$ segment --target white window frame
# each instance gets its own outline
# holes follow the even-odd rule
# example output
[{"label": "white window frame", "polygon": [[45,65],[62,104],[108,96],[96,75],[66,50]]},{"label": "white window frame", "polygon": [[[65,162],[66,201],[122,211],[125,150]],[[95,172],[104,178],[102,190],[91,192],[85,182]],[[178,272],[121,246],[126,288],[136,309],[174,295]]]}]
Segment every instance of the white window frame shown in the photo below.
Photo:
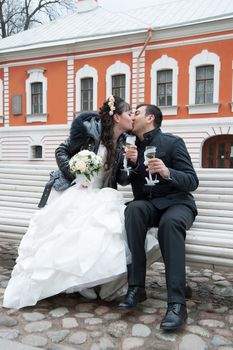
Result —
[{"label": "white window frame", "polygon": [[[47,79],[44,75],[45,69],[43,68],[33,68],[33,69],[26,70],[29,75],[29,77],[26,81],[26,120],[28,123],[35,122],[47,122]],[[42,83],[43,103],[43,113],[39,114],[32,114],[31,103],[31,83],[41,82]]]},{"label": "white window frame", "polygon": [[129,103],[130,105],[130,86],[131,74],[129,65],[118,60],[113,64],[107,68],[106,73],[106,100],[111,94],[112,96],[112,76],[117,75],[124,74],[125,76],[125,101]]},{"label": "white window frame", "polygon": [[[203,50],[202,52],[192,57],[190,61],[189,70],[189,104],[188,106],[189,110],[189,114],[199,114],[214,113],[218,113],[219,109],[219,90],[220,72],[221,66],[220,57],[216,53],[210,52],[207,50]],[[209,104],[195,104],[196,86],[196,68],[201,66],[205,66],[208,65],[214,65],[214,76],[213,99],[213,103]]]},{"label": "white window frame", "polygon": [[172,106],[158,106],[161,110],[164,116],[165,115],[177,115],[177,110],[178,108],[177,103],[178,81],[178,62],[173,58],[166,55],[162,55],[160,58],[154,61],[151,67],[151,103],[157,105],[157,72],[163,70],[172,70]]},{"label": "white window frame", "polygon": [[3,123],[3,82],[0,78],[0,123]]},{"label": "white window frame", "polygon": [[86,78],[93,78],[93,110],[97,112],[97,102],[98,82],[98,73],[96,69],[86,64],[81,68],[77,71],[76,76],[75,82],[76,86],[76,113],[80,112],[81,110],[81,79]]},{"label": "white window frame", "polygon": [[[44,160],[44,155],[45,157],[44,150],[44,146],[40,143],[31,143],[29,146],[29,150],[28,159],[32,161],[39,161]],[[41,146],[42,148],[42,158],[33,158],[33,150],[32,152],[33,147],[35,147],[36,146]]]}]

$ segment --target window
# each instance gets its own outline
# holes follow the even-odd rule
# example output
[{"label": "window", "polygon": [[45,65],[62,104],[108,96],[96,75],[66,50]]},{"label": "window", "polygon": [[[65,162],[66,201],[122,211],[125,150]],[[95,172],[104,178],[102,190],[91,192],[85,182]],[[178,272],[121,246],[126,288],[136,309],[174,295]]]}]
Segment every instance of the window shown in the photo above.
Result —
[{"label": "window", "polygon": [[157,105],[160,106],[171,106],[172,104],[172,70],[163,70],[157,72]]},{"label": "window", "polygon": [[93,78],[85,78],[81,79],[81,111],[84,111],[93,110]]},{"label": "window", "polygon": [[106,69],[106,98],[107,98],[112,94],[114,94],[121,97],[125,99],[125,101],[130,102],[130,81],[131,77],[130,66],[120,61],[117,61]]},{"label": "window", "polygon": [[42,84],[41,82],[31,83],[31,104],[32,102],[31,110],[31,114],[36,114],[43,113],[43,99]]},{"label": "window", "polygon": [[222,135],[218,136],[215,136],[210,138],[204,143],[203,150],[203,164],[202,164],[204,168],[233,168],[233,135]]},{"label": "window", "polygon": [[34,68],[28,70],[29,77],[26,81],[26,120],[28,123],[35,122],[47,122],[47,77],[44,76],[45,68]]},{"label": "window", "polygon": [[195,103],[198,104],[204,104],[213,103],[213,96],[214,76],[214,66],[212,65],[208,65],[210,66],[206,66],[198,67],[196,69],[196,94]]},{"label": "window", "polygon": [[85,65],[77,71],[76,76],[76,113],[79,113],[80,111],[87,110],[92,110],[97,111],[97,103],[98,81],[98,73],[96,69],[95,68],[88,65]]},{"label": "window", "polygon": [[31,147],[31,159],[42,159],[43,157],[42,146],[40,145],[34,145],[32,146]]},{"label": "window", "polygon": [[124,99],[125,99],[125,74],[117,75],[112,76],[112,94],[116,96],[118,96]]},{"label": "window", "polygon": [[218,113],[219,109],[219,88],[220,74],[221,66],[220,57],[216,54],[207,50],[203,50],[202,52],[192,57],[190,61],[189,68],[189,103],[188,107],[189,111],[189,114],[195,114]]},{"label": "window", "polygon": [[162,55],[161,57],[153,62],[151,66],[151,103],[160,106],[163,115],[177,115],[177,111],[178,87],[178,62],[173,58],[166,55]]}]

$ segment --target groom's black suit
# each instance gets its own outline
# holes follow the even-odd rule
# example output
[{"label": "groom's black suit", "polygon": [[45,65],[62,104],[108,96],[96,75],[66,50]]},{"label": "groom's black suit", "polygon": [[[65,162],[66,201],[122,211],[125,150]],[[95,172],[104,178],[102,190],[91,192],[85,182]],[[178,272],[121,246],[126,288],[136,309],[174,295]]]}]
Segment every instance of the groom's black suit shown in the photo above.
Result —
[{"label": "groom's black suit", "polygon": [[[125,211],[125,222],[128,239],[128,243],[132,254],[132,264],[129,270],[129,285],[144,287],[145,283],[146,263],[146,258],[144,248],[145,239],[148,227],[158,227],[158,238],[165,265],[168,296],[168,303],[178,303],[185,304],[185,240],[186,230],[190,228],[197,214],[197,210],[193,197],[189,192],[195,190],[198,185],[198,179],[192,164],[186,147],[182,139],[173,135],[164,133],[158,128],[145,134],[143,142],[137,141],[138,155],[138,164],[129,177],[135,199],[127,207]],[[144,150],[147,145],[152,145],[157,146],[156,157],[161,159],[169,169],[170,173],[170,179],[165,179],[158,175],[159,182],[154,186],[145,186],[145,178],[148,174],[145,169],[144,160]]]}]

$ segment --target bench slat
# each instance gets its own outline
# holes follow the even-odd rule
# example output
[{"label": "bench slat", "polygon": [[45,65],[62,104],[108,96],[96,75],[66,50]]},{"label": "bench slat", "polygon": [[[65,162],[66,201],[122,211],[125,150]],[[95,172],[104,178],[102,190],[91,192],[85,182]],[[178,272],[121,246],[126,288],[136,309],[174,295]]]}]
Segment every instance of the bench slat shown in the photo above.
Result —
[{"label": "bench slat", "polygon": [[37,178],[33,180],[27,180],[27,181],[20,179],[7,179],[9,178],[3,179],[0,176],[0,184],[3,185],[8,185],[13,186],[11,185],[33,186],[43,188],[45,184],[46,181],[38,181]]},{"label": "bench slat", "polygon": [[27,220],[20,218],[10,218],[2,217],[1,219],[1,223],[2,225],[15,226],[21,226],[27,228],[29,224],[30,218]]},{"label": "bench slat", "polygon": [[0,207],[9,208],[12,210],[14,210],[18,208],[21,208],[21,210],[30,209],[37,209],[38,201],[34,202],[36,203],[31,202],[27,202],[17,201],[12,201],[14,202],[7,200],[9,201],[5,200],[7,201],[0,201]]},{"label": "bench slat", "polygon": [[[34,192],[32,193],[38,192],[41,194],[44,188],[43,186],[34,186],[36,185],[30,186],[17,185],[11,184],[13,185],[7,184],[1,184],[0,182],[0,194],[5,194],[5,191],[9,191],[9,193],[18,192],[26,192],[24,193],[30,192]],[[6,195],[10,195],[8,194],[6,193]]]},{"label": "bench slat", "polygon": [[228,259],[232,258],[232,249],[224,247],[220,247],[208,246],[201,245],[189,244],[187,242],[186,247],[186,251],[188,255],[189,253],[196,254],[194,253],[202,255],[201,254],[209,256],[213,256],[223,258],[223,257]]},{"label": "bench slat", "polygon": [[19,233],[21,234],[21,238],[22,238],[22,234],[25,234],[27,230],[27,228],[25,227],[9,225],[4,225],[0,224],[0,232],[4,232],[4,233],[8,232]]},{"label": "bench slat", "polygon": [[34,178],[37,181],[44,181],[44,183],[49,180],[49,176],[47,175],[42,176],[40,173],[33,175],[33,176],[28,174],[22,175],[24,174],[12,174],[8,173],[10,174],[6,174],[6,177],[3,177],[1,176],[2,179],[16,179],[25,181],[26,180],[32,181]]},{"label": "bench slat", "polygon": [[233,203],[232,199],[232,195],[226,194],[211,194],[207,193],[205,194],[196,192],[196,193],[193,194],[196,201],[200,201],[205,200],[207,202],[226,202]]}]

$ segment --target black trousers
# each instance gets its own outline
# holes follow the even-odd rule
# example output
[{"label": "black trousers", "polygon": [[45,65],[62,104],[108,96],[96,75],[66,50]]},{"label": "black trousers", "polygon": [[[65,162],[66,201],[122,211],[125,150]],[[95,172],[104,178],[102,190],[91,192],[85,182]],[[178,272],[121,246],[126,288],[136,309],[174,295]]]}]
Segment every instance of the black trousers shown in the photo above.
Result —
[{"label": "black trousers", "polygon": [[191,226],[194,220],[194,215],[192,209],[185,205],[180,204],[172,206],[163,210],[156,209],[150,201],[138,200],[130,203],[125,210],[125,224],[127,235],[129,248],[132,255],[132,263],[129,267],[128,272],[128,278],[129,286],[145,286],[146,264],[146,256],[144,247],[147,231],[149,227],[158,227],[158,239],[162,255],[165,265],[166,280],[168,299],[168,303],[178,303],[185,304],[185,242],[186,232]]}]

